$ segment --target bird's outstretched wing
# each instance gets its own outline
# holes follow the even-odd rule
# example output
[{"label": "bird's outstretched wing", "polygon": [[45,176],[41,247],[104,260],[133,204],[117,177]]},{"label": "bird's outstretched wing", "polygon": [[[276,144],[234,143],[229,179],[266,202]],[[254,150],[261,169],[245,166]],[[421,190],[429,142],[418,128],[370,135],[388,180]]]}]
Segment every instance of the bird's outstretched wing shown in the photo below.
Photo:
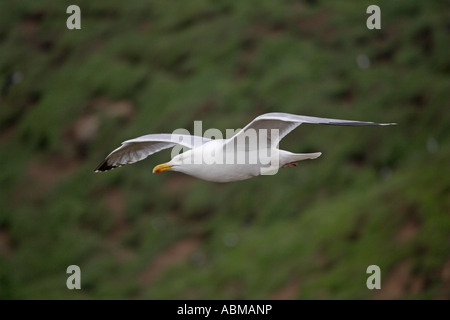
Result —
[{"label": "bird's outstretched wing", "polygon": [[[244,144],[247,151],[258,148],[256,145],[252,147],[245,142],[245,138],[246,136],[250,137],[249,131],[254,131],[258,137],[258,140],[265,139],[268,147],[274,147],[278,145],[279,141],[285,137],[290,132],[303,123],[332,125],[349,126],[376,126],[393,125],[396,123],[380,123],[357,121],[314,117],[290,114],[288,113],[266,113],[257,117],[227,141],[227,143],[233,143],[238,146]],[[278,130],[278,136],[273,136],[271,132],[272,128]]]},{"label": "bird's outstretched wing", "polygon": [[184,147],[191,148],[201,145],[212,140],[198,136],[175,134],[150,134],[129,140],[123,142],[121,146],[110,153],[100,165],[95,170],[95,172],[107,171],[123,165],[138,162],[155,153],[174,146],[178,144]]}]

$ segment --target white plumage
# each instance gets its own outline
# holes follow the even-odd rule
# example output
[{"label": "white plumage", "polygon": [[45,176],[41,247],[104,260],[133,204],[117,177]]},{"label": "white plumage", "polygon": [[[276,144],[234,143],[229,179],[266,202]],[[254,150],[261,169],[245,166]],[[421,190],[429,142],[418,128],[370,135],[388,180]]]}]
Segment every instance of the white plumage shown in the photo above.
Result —
[{"label": "white plumage", "polygon": [[247,179],[262,174],[272,174],[282,167],[295,166],[297,161],[318,158],[322,153],[297,154],[278,149],[279,142],[290,132],[303,123],[352,126],[374,126],[392,125],[395,123],[378,123],[303,116],[285,113],[268,113],[259,116],[229,139],[219,139],[213,140],[197,136],[173,134],[151,134],[124,141],[120,147],[111,152],[101,164],[96,168],[95,172],[104,171],[143,160],[150,155],[178,144],[190,149],[173,157],[171,161],[157,166],[153,170],[153,172],[161,172],[167,170],[178,171],[204,180],[218,182],[227,182]]}]

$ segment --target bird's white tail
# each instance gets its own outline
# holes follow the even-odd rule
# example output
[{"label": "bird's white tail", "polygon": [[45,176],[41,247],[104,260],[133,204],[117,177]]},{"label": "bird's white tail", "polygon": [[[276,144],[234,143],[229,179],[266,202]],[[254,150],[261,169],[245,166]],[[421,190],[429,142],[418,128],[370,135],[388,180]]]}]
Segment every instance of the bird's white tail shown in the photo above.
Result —
[{"label": "bird's white tail", "polygon": [[309,159],[315,159],[319,157],[323,153],[319,152],[315,152],[317,153],[312,153],[296,154],[292,154],[292,157],[293,161],[299,161]]}]

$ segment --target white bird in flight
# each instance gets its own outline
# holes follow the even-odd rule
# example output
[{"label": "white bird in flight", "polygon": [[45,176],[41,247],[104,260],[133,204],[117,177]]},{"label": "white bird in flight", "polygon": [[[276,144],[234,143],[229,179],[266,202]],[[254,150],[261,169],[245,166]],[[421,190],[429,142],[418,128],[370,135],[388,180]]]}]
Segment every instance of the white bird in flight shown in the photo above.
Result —
[{"label": "white bird in flight", "polygon": [[[138,162],[159,151],[179,145],[190,150],[176,155],[168,162],[158,165],[153,170],[153,174],[168,170],[181,172],[203,180],[218,182],[228,182],[248,179],[263,174],[272,174],[280,168],[296,166],[298,161],[309,159],[315,159],[320,156],[322,152],[310,153],[293,153],[278,149],[279,141],[294,129],[303,123],[350,126],[374,126],[395,125],[395,123],[379,123],[323,118],[281,113],[267,113],[257,117],[229,139],[210,139],[193,135],[167,134],[151,134],[124,141],[120,147],[111,152],[95,170],[95,172],[107,171],[123,165]],[[256,136],[256,143],[250,139]]]}]

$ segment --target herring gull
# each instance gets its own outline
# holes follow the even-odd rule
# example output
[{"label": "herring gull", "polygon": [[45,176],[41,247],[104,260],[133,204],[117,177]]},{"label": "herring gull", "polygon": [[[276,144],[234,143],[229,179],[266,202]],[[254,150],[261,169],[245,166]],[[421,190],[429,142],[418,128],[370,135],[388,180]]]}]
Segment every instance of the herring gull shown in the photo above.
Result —
[{"label": "herring gull", "polygon": [[181,172],[203,180],[218,182],[228,182],[248,179],[263,174],[275,174],[279,168],[297,166],[298,161],[309,159],[315,159],[320,156],[322,152],[308,153],[293,153],[278,149],[279,141],[297,127],[303,123],[348,126],[377,126],[392,125],[396,123],[380,123],[344,120],[297,115],[285,113],[266,113],[257,117],[243,128],[228,139],[210,139],[200,136],[180,134],[151,134],[124,141],[120,147],[111,152],[101,164],[96,168],[95,172],[107,171],[114,168],[140,161],[157,152],[178,145],[186,151],[174,155],[171,161],[155,166],[152,173],[158,173],[168,170]]}]

